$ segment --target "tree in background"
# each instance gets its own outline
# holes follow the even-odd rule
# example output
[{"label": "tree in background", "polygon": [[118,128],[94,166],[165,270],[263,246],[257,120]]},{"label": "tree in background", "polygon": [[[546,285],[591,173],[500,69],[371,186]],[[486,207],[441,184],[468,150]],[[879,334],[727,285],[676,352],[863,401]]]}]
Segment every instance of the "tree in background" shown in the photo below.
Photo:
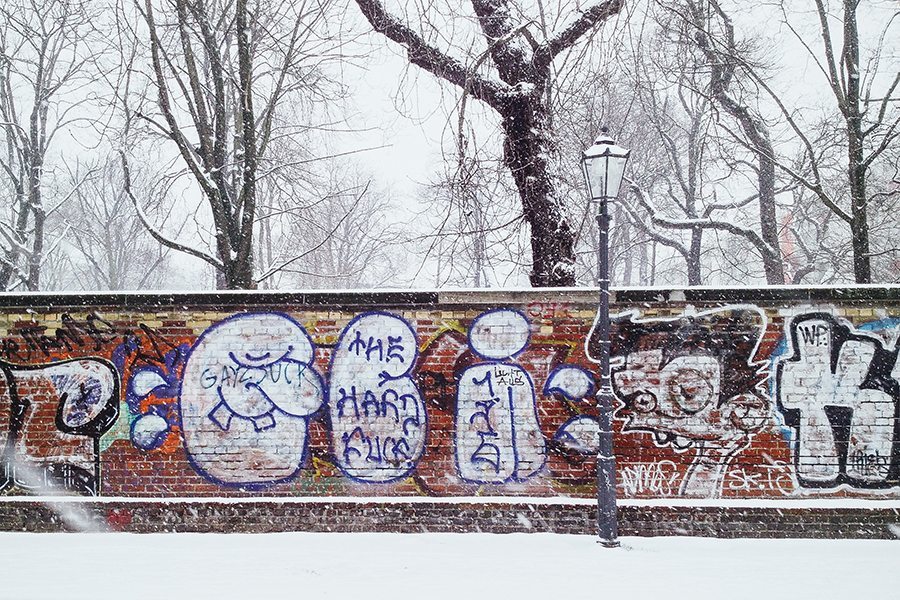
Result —
[{"label": "tree in background", "polygon": [[[56,203],[48,205],[48,162],[53,148],[59,146],[60,134],[85,116],[78,111],[89,99],[85,90],[92,80],[90,72],[94,50],[89,40],[92,15],[81,1],[74,0],[5,0],[0,6],[0,154],[0,197],[4,202],[4,217],[0,222],[0,290],[23,288],[34,291],[42,288],[42,270],[48,255],[59,243],[60,237],[48,240],[48,218],[71,193],[57,188],[50,199]],[[73,183],[76,190],[81,181]]]},{"label": "tree in background", "polygon": [[[397,280],[397,273],[409,254],[402,245],[404,237],[396,218],[396,209],[387,190],[376,189],[351,163],[342,167],[334,164],[323,174],[311,179],[270,178],[264,181],[264,195],[268,203],[260,207],[259,276],[261,286],[274,289],[286,287],[316,289],[376,288]],[[303,199],[298,207],[298,197]]]},{"label": "tree in background", "polygon": [[[682,4],[686,19],[692,23],[700,46],[708,56],[718,90],[713,89],[713,95],[723,108],[737,117],[744,131],[743,145],[758,157],[761,184],[775,177],[762,177],[775,167],[788,175],[806,190],[849,228],[853,279],[858,283],[872,283],[872,235],[870,219],[878,199],[867,186],[867,179],[900,137],[900,69],[888,46],[900,28],[900,11],[893,5],[866,7],[882,16],[873,34],[861,37],[859,0],[815,1],[814,17],[818,26],[815,34],[808,33],[797,22],[794,3],[780,1],[782,23],[812,62],[834,102],[823,117],[817,118],[819,111],[793,106],[785,90],[779,90],[766,69],[736,50],[734,24],[718,0],[688,0]],[[774,150],[761,119],[742,113],[740,104],[732,105],[728,89],[737,72],[757,87],[776,108],[779,120],[800,150],[798,159],[788,160]],[[877,19],[876,14],[868,13],[868,19]],[[815,230],[821,223],[808,223]]]},{"label": "tree in background", "polygon": [[[507,0],[471,0],[471,7],[480,32],[468,41],[468,52],[459,59],[440,49],[432,40],[446,37],[439,29],[453,33],[457,25],[440,25],[441,15],[459,13],[458,7],[446,13],[433,4],[418,15],[402,19],[390,13],[380,0],[354,0],[375,30],[405,48],[409,62],[458,87],[467,94],[491,107],[500,117],[503,134],[503,159],[515,182],[521,202],[523,215],[530,227],[532,263],[530,279],[533,286],[566,286],[575,284],[574,232],[562,204],[552,173],[556,147],[552,133],[548,91],[552,78],[552,65],[556,58],[621,10],[623,0],[606,0],[581,11],[563,27],[552,33],[538,25],[545,20],[538,16],[526,16],[518,4]],[[409,23],[417,21],[429,30],[424,34]]]},{"label": "tree in background", "polygon": [[[651,186],[632,179],[629,193],[622,196],[622,203],[639,227],[662,239],[686,261],[688,285],[701,285],[704,271],[714,273],[726,263],[725,274],[742,282],[753,275],[753,261],[747,261],[748,254],[760,257],[767,284],[784,284],[784,278],[775,205],[776,180],[768,129],[752,107],[752,95],[734,92],[741,82],[735,79],[733,65],[708,49],[706,38],[697,34],[696,21],[710,21],[695,1],[677,1],[650,8],[647,15],[650,26],[631,39],[631,53],[625,67],[632,86],[629,91],[639,110],[631,116],[647,124],[654,137],[650,142],[667,163],[664,176],[653,181]],[[759,147],[769,148],[769,154],[755,155],[731,139],[737,128]],[[732,34],[728,39],[732,55],[738,51]],[[740,248],[741,261],[729,261],[736,248]],[[752,191],[735,191],[751,181]],[[752,54],[751,48],[741,48],[742,57]]]},{"label": "tree in background", "polygon": [[[254,273],[254,233],[258,225],[259,189],[263,178],[294,159],[272,153],[273,143],[281,136],[291,135],[291,127],[280,119],[285,106],[301,96],[314,94],[322,78],[316,66],[328,57],[337,43],[327,33],[328,0],[276,0],[254,3],[252,11],[245,0],[175,0],[159,8],[152,0],[134,1],[144,26],[131,32],[133,40],[151,56],[147,73],[134,55],[127,90],[122,92],[127,123],[142,122],[150,135],[161,135],[174,146],[191,181],[198,187],[212,216],[211,251],[170,238],[144,218],[153,237],[164,246],[204,260],[216,270],[219,288],[256,288],[258,281]],[[122,153],[126,187],[132,196],[128,158]],[[136,82],[142,78],[150,94]]]},{"label": "tree in background", "polygon": [[[167,266],[170,250],[153,240],[139,219],[125,191],[122,166],[118,156],[112,155],[91,170],[91,175],[85,179],[78,173],[72,173],[72,180],[84,182],[76,187],[72,198],[59,211],[69,228],[65,243],[67,247],[65,269],[54,269],[68,273],[69,277],[60,282],[70,289],[99,290],[138,290],[170,287]],[[133,186],[144,191],[145,202],[141,209],[144,214],[158,218],[161,198],[171,193],[170,179],[153,172],[151,165],[141,166],[133,177]]]}]

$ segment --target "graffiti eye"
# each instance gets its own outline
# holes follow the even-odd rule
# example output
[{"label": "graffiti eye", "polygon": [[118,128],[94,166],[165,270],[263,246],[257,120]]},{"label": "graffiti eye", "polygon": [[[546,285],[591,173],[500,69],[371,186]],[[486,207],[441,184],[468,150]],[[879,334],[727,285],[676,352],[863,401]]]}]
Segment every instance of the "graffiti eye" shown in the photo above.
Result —
[{"label": "graffiti eye", "polygon": [[656,397],[652,393],[642,392],[634,395],[631,399],[631,406],[636,412],[649,413],[656,409],[657,403]]},{"label": "graffiti eye", "polygon": [[673,375],[668,384],[668,397],[685,412],[691,414],[699,412],[713,400],[713,386],[701,372],[693,369],[683,369]]}]

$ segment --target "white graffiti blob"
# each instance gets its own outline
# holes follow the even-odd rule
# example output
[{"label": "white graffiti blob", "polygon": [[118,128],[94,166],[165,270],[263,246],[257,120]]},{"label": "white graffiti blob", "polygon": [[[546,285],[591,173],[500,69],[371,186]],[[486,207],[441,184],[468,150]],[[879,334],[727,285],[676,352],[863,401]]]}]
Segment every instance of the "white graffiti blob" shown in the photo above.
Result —
[{"label": "white graffiti blob", "polygon": [[558,393],[573,401],[579,401],[589,397],[593,394],[595,383],[593,375],[584,369],[569,365],[564,365],[554,370],[548,378],[544,388],[544,394]]},{"label": "white graffiti blob", "polygon": [[565,447],[580,454],[591,455],[596,454],[599,448],[600,424],[596,418],[585,415],[580,415],[570,419],[560,427],[555,436],[556,441],[560,442]]},{"label": "white graffiti blob", "polygon": [[185,448],[193,464],[200,473],[217,482],[234,485],[271,483],[289,478],[300,469],[305,459],[308,416],[317,411],[323,401],[323,385],[320,375],[313,369],[314,346],[303,327],[287,315],[276,313],[250,313],[236,316],[217,323],[205,331],[192,348],[185,368],[179,402]]},{"label": "white graffiti blob", "polygon": [[[547,379],[543,392],[545,396],[552,394],[559,394],[572,402],[582,402],[593,397],[596,386],[594,376],[588,371],[579,367],[568,365],[562,365],[554,370]],[[560,443],[565,448],[584,455],[596,454],[599,448],[600,423],[595,417],[584,415],[577,415],[567,421],[559,428],[554,436],[554,440]]]},{"label": "white graffiti blob", "polygon": [[338,465],[347,476],[364,482],[383,483],[407,476],[415,466],[424,451],[427,433],[427,420],[424,401],[411,376],[418,352],[415,332],[405,321],[394,315],[378,312],[361,314],[347,325],[334,352],[330,376],[329,401],[333,444]]},{"label": "white graffiti blob", "polygon": [[455,455],[459,475],[464,480],[477,483],[502,483],[527,479],[541,470],[546,462],[545,442],[538,423],[534,385],[528,373],[518,364],[506,361],[523,351],[529,343],[530,326],[524,315],[512,310],[500,309],[482,313],[470,327],[469,344],[474,353],[487,361],[467,368],[460,374],[457,397]]},{"label": "white graffiti blob", "polygon": [[894,397],[884,391],[865,384],[877,352],[882,347],[879,340],[852,331],[849,326],[838,322],[828,315],[806,315],[794,321],[789,328],[793,349],[792,355],[778,360],[778,396],[780,409],[797,412],[795,457],[798,479],[807,485],[836,484],[841,472],[841,452],[836,435],[837,424],[842,418],[839,412],[852,412],[846,444],[846,475],[865,484],[876,484],[888,478],[892,454],[895,407]]}]

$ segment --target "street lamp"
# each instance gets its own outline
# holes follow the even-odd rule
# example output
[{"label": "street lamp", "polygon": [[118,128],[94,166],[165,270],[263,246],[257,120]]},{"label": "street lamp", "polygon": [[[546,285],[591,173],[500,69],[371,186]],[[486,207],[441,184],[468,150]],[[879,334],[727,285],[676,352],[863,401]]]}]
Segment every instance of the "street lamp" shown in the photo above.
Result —
[{"label": "street lamp", "polygon": [[612,428],[613,398],[610,370],[609,267],[609,236],[610,218],[608,210],[608,202],[615,200],[619,192],[630,151],[617,145],[607,133],[607,128],[603,127],[594,144],[583,153],[582,164],[591,203],[597,204],[596,220],[599,232],[598,263],[598,278],[600,292],[596,331],[599,338],[599,358],[601,381],[597,396],[599,412],[599,440],[597,470],[598,520],[598,532],[601,544],[606,547],[618,547],[615,468]]}]

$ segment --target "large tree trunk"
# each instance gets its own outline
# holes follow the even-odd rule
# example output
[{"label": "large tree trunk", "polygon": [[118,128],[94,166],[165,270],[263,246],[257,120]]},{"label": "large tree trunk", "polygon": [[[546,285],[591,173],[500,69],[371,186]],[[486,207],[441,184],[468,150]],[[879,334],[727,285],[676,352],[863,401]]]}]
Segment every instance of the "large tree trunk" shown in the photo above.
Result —
[{"label": "large tree trunk", "polygon": [[759,142],[764,144],[766,149],[762,152],[757,153],[758,167],[758,179],[757,183],[759,195],[758,201],[760,225],[760,234],[763,240],[772,252],[762,252],[762,256],[767,283],[780,285],[785,283],[784,265],[781,254],[779,232],[775,200],[775,164],[772,157],[774,150],[769,139],[767,135]]},{"label": "large tree trunk", "polygon": [[[507,0],[471,0],[472,7],[488,46],[488,53],[500,79],[481,75],[477,69],[442,52],[401,20],[388,12],[380,0],[354,0],[375,30],[405,47],[410,62],[459,87],[477,99],[488,104],[501,115],[504,138],[504,163],[510,170],[518,190],[525,219],[531,227],[532,267],[529,280],[534,287],[574,286],[574,234],[562,208],[548,165],[554,153],[551,139],[547,89],[553,59],[598,25],[619,12],[624,4],[623,0],[604,0],[578,11],[574,19],[548,39],[539,44],[527,30],[528,21],[520,20],[519,8]],[[471,61],[480,64],[483,58]]]},{"label": "large tree trunk", "polygon": [[525,218],[531,228],[532,270],[530,274],[531,285],[535,287],[575,286],[575,272],[574,233],[563,210],[550,174],[548,161],[554,153],[547,129],[549,120],[547,110],[542,104],[540,98],[527,96],[509,104],[502,114],[505,137],[504,146],[504,162],[511,172],[519,193]]},{"label": "large tree trunk", "polygon": [[851,140],[849,151],[850,156],[849,179],[852,207],[852,218],[851,227],[854,273],[856,283],[872,283],[871,269],[868,222],[867,218],[866,203],[865,168],[861,166],[862,160],[862,150],[861,143],[854,144]]},{"label": "large tree trunk", "polygon": [[223,277],[220,281],[221,287],[225,289],[256,289],[257,286],[254,279],[254,272],[251,255],[248,259],[243,261],[237,260],[226,263],[226,270]]},{"label": "large tree trunk", "polygon": [[33,216],[33,232],[31,250],[28,257],[27,276],[26,287],[33,292],[40,289],[40,282],[44,248],[44,236],[46,217],[42,202],[41,184],[42,174],[42,157],[36,149],[29,175],[28,207]]},{"label": "large tree trunk", "polygon": [[691,230],[691,241],[687,261],[687,265],[688,285],[693,286],[698,286],[702,284],[701,273],[701,260],[702,240],[703,230],[698,227]]}]

